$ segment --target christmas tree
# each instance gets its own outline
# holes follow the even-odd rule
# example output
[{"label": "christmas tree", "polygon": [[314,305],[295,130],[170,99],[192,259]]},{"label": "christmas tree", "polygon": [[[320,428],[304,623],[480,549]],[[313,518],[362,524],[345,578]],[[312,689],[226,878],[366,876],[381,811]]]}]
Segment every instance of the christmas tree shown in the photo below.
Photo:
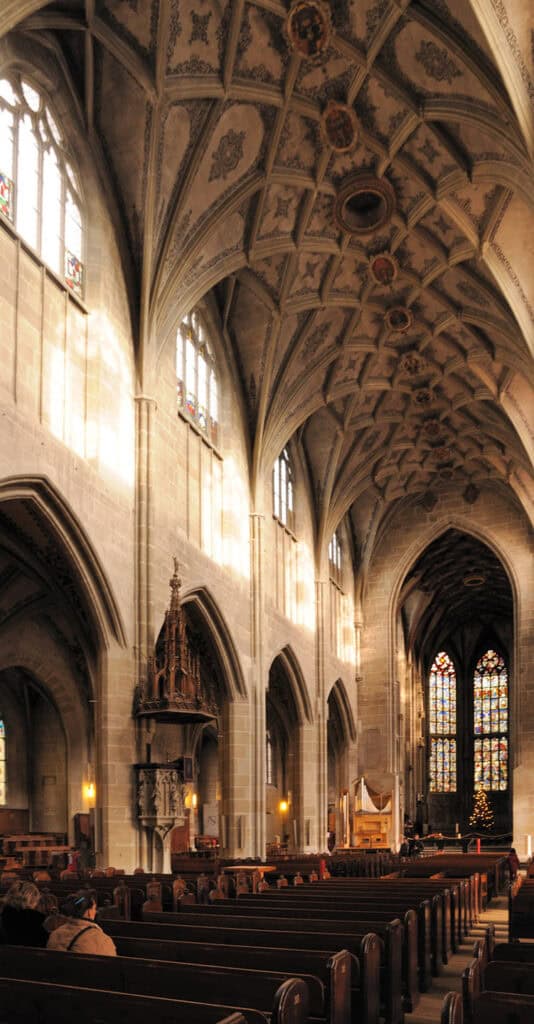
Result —
[{"label": "christmas tree", "polygon": [[490,831],[495,825],[494,815],[485,789],[480,789],[474,793],[473,806],[473,812],[469,820],[470,827],[476,830]]}]

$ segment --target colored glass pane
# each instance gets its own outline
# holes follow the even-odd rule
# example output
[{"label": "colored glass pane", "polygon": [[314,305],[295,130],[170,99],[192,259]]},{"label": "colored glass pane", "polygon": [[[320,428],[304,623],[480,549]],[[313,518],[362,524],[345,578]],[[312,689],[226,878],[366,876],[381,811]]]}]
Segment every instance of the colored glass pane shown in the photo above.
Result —
[{"label": "colored glass pane", "polygon": [[83,265],[75,255],[66,250],[65,255],[65,278],[66,282],[73,291],[80,295],[83,293]]},{"label": "colored glass pane", "polygon": [[432,737],[431,741],[430,760],[430,792],[456,792],[456,740],[452,738]]},{"label": "colored glass pane", "polygon": [[0,172],[0,212],[10,220],[13,221],[13,182],[4,174]]},{"label": "colored glass pane", "polygon": [[443,651],[437,654],[431,667],[428,691],[428,709],[429,729],[431,736],[430,767],[430,791],[435,792],[456,792],[456,695],[456,676],[454,664],[447,653]]},{"label": "colored glass pane", "polygon": [[475,736],[474,745],[474,788],[480,788],[505,791],[508,787],[508,740],[506,734],[508,730],[508,672],[502,656],[491,648],[479,659],[475,670],[473,688],[473,727]]}]

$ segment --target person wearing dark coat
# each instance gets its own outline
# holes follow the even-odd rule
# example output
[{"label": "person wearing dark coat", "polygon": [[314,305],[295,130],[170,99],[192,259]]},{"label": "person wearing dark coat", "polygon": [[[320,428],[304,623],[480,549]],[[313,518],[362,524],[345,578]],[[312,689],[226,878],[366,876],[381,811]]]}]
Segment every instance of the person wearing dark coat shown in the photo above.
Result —
[{"label": "person wearing dark coat", "polygon": [[9,944],[40,947],[44,948],[48,940],[48,933],[44,927],[45,914],[37,910],[41,895],[37,886],[30,882],[23,882],[17,881],[10,888],[6,894],[0,916],[0,943]]}]

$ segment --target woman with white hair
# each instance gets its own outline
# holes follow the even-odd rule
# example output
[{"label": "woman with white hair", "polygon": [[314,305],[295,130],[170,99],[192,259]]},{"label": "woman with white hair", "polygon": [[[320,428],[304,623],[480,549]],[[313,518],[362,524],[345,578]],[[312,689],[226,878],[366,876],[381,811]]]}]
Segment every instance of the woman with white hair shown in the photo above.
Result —
[{"label": "woman with white hair", "polygon": [[40,900],[41,894],[36,885],[27,881],[17,881],[10,887],[4,899],[0,915],[0,942],[18,945],[46,947],[48,934],[43,925],[46,916],[37,909]]}]

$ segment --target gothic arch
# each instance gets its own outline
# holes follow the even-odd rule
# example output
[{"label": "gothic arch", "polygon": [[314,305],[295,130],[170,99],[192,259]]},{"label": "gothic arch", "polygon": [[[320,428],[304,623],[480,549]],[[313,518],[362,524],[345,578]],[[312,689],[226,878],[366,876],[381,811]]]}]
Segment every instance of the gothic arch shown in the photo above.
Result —
[{"label": "gothic arch", "polygon": [[292,647],[288,644],[281,649],[272,659],[271,666],[278,661],[289,682],[297,713],[298,726],[313,722],[313,712],[305,680],[298,661]]},{"label": "gothic arch", "polygon": [[198,587],[183,593],[182,604],[186,609],[189,605],[197,611],[208,629],[220,662],[227,699],[232,701],[247,698],[247,691],[237,651],[229,629],[223,615],[208,588],[204,587]]},{"label": "gothic arch", "polygon": [[112,640],[126,647],[126,632],[118,605],[99,558],[87,534],[79,520],[54,484],[45,476],[13,476],[0,481],[0,511],[6,502],[21,502],[27,505],[31,514],[41,517],[48,528],[59,550],[65,554],[68,566],[72,569],[76,584],[81,584],[81,591],[101,643],[107,648]]},{"label": "gothic arch", "polygon": [[342,679],[338,678],[331,688],[327,696],[327,701],[331,697],[335,701],[343,728],[345,742],[355,741],[357,737],[357,730],[345,685]]}]

